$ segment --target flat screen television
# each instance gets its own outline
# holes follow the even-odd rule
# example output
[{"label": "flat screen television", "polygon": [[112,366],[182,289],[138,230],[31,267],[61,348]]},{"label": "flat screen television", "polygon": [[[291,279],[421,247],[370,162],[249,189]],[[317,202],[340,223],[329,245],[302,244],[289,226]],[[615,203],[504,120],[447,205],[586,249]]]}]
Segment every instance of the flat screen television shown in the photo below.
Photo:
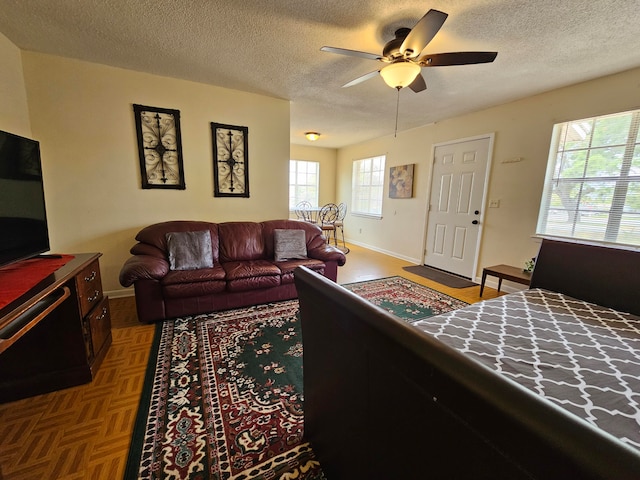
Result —
[{"label": "flat screen television", "polygon": [[29,258],[48,251],[50,247],[46,214],[39,142],[0,130],[0,266]]}]

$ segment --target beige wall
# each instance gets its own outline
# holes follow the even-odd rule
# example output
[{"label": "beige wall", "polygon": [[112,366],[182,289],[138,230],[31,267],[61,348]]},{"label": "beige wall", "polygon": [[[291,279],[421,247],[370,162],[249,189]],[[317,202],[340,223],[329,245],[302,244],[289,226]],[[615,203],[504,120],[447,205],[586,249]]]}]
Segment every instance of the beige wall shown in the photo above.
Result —
[{"label": "beige wall", "polygon": [[[345,234],[350,241],[420,263],[423,255],[427,213],[427,198],[430,187],[430,176],[434,144],[486,134],[496,133],[487,199],[500,199],[500,208],[485,208],[478,266],[478,274],[483,266],[504,263],[520,266],[537,252],[538,243],[531,238],[535,231],[553,124],[568,120],[633,109],[640,107],[640,68],[546,93],[485,110],[399,133],[396,139],[391,136],[338,150],[337,200],[351,203],[351,163],[355,159],[382,154],[387,154],[387,173],[389,166],[416,163],[414,198],[405,200],[387,198],[386,184],[382,221],[348,215],[345,224]],[[521,156],[523,161],[513,163],[508,161]]]},{"label": "beige wall", "polygon": [[[288,212],[289,102],[217,87],[30,52],[23,52],[22,58],[33,137],[41,142],[47,206],[52,251],[69,253],[94,251],[104,253],[101,261],[104,289],[112,294],[119,289],[118,273],[138,230],[152,223],[175,219],[192,219],[218,222],[234,220],[260,220],[286,217]],[[186,190],[142,190],[133,112],[133,103],[180,110]],[[210,125],[211,121],[248,127],[249,174],[250,198],[213,198],[212,144]]]},{"label": "beige wall", "polygon": [[[349,240],[418,263],[423,253],[433,145],[457,139],[496,133],[487,199],[500,199],[500,209],[484,209],[483,230],[478,268],[499,262],[520,265],[537,251],[537,243],[530,237],[534,233],[552,126],[557,122],[640,107],[640,68],[422,127],[338,150],[289,144],[289,105],[286,101],[205,85],[30,52],[21,52],[0,33],[0,61],[9,67],[0,71],[0,91],[4,107],[0,112],[0,128],[40,140],[53,251],[66,252],[101,251],[105,289],[111,293],[121,288],[116,279],[138,229],[153,222],[181,218],[218,221],[281,218],[287,215],[288,158],[321,161],[321,203],[344,201],[351,204],[351,160],[386,153],[388,166],[416,163],[413,199],[388,199],[386,189],[382,221],[347,215],[345,231]],[[141,190],[132,103],[179,109],[181,114],[186,191]],[[210,121],[249,126],[250,199],[213,198]],[[514,157],[523,157],[520,163],[504,163]]]},{"label": "beige wall", "polygon": [[31,133],[26,92],[24,84],[22,64],[20,50],[0,32],[0,67],[0,130],[31,138]]},{"label": "beige wall", "polygon": [[336,200],[336,173],[337,153],[337,149],[293,144],[290,147],[290,159],[295,160],[315,161],[320,163],[319,206],[329,203],[334,203]]}]

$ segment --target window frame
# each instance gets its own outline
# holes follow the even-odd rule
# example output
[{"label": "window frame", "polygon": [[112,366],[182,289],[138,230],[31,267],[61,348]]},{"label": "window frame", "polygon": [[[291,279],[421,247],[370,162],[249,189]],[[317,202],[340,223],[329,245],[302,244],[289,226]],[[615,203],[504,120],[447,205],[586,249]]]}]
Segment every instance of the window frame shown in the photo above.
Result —
[{"label": "window frame", "polygon": [[382,218],[384,195],[385,174],[386,162],[386,154],[372,156],[353,160],[352,169],[352,202],[351,215],[378,219]]},{"label": "window frame", "polygon": [[[300,202],[305,200],[310,202],[313,208],[317,208],[319,204],[320,184],[320,162],[311,160],[290,159],[289,164],[289,211],[294,211],[297,204]],[[297,180],[299,175],[297,166],[303,163],[309,165],[315,165],[316,169],[315,175],[316,179],[315,185],[307,183],[297,183],[297,181],[292,183],[292,164],[296,164],[296,169],[295,180]],[[297,192],[292,196],[292,188],[296,189],[301,188],[315,188],[315,199],[298,197]],[[308,172],[302,173],[308,177],[311,174]],[[292,198],[294,203],[292,206]]]},{"label": "window frame", "polygon": [[[640,247],[640,223],[640,109],[562,122],[554,125],[535,236],[546,238],[556,238],[577,242],[636,249]],[[616,121],[620,123],[617,128],[611,128],[609,121],[613,125]],[[623,125],[628,116],[628,125]]]}]

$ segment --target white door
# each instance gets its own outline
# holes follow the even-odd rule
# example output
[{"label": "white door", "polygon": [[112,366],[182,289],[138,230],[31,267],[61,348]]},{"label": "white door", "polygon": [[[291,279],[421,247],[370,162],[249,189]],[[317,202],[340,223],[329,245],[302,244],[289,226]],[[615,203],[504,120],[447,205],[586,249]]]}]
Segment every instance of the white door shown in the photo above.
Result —
[{"label": "white door", "polygon": [[488,166],[491,136],[476,139],[435,146],[434,160],[427,226],[426,244],[424,264],[468,278],[474,278],[480,231],[485,186]]}]

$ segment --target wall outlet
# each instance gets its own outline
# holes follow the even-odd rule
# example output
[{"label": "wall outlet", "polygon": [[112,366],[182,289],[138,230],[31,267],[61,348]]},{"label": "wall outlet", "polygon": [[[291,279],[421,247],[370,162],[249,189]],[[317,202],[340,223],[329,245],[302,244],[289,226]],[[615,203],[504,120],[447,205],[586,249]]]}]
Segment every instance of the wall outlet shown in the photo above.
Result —
[{"label": "wall outlet", "polygon": [[500,206],[500,200],[498,199],[496,200],[490,200],[489,207],[492,208],[499,208]]}]

